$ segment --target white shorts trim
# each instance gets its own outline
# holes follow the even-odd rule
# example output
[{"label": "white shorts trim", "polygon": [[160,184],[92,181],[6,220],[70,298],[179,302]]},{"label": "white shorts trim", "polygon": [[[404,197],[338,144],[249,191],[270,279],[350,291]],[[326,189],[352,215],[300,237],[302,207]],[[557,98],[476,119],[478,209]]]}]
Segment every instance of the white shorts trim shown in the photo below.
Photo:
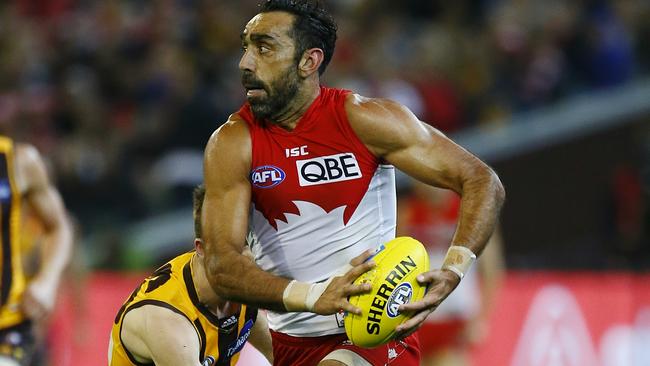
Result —
[{"label": "white shorts trim", "polygon": [[332,360],[341,362],[348,366],[372,366],[369,362],[362,357],[356,353],[350,350],[346,349],[338,349],[333,351],[323,358],[322,361],[327,360]]}]

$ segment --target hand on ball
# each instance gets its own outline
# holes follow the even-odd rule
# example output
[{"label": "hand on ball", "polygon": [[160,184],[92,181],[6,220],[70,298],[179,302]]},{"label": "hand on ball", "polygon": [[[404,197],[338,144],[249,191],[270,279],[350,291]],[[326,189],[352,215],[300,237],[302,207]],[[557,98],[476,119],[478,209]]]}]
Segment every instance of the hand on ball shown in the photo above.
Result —
[{"label": "hand on ball", "polygon": [[422,300],[409,303],[400,306],[399,312],[412,312],[414,315],[396,328],[395,338],[401,339],[406,337],[416,331],[425,320],[458,285],[460,281],[459,276],[448,270],[434,270],[422,274],[417,277],[418,282],[423,285],[428,285],[428,291]]},{"label": "hand on ball", "polygon": [[354,285],[353,281],[363,274],[373,269],[376,265],[373,260],[365,261],[373,255],[373,251],[369,250],[349,261],[352,268],[343,275],[333,277],[327,288],[319,298],[314,305],[314,312],[323,315],[328,315],[340,312],[342,310],[356,314],[361,314],[361,309],[350,304],[348,297],[363,294],[368,292],[373,288],[369,283]]}]

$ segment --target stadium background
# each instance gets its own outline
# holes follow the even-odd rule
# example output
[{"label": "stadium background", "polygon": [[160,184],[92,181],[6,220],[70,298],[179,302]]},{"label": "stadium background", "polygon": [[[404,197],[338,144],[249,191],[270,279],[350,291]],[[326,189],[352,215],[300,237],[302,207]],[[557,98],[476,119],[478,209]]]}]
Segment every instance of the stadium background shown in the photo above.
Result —
[{"label": "stadium background", "polygon": [[[495,167],[509,191],[501,222],[508,273],[497,299],[487,340],[474,348],[477,365],[643,365],[650,357],[650,284],[649,202],[650,174],[650,2],[643,0],[582,1],[486,0],[441,1],[329,0],[340,25],[338,48],[323,83],[352,89],[364,95],[395,98]],[[55,366],[104,364],[109,327],[117,308],[145,272],[192,245],[190,191],[202,178],[202,149],[210,134],[244,100],[236,64],[240,55],[239,35],[246,21],[255,13],[256,1],[177,0],[141,1],[21,0],[0,3],[0,123],[15,139],[35,144],[46,159],[79,230],[77,252],[52,329],[49,364]]]}]

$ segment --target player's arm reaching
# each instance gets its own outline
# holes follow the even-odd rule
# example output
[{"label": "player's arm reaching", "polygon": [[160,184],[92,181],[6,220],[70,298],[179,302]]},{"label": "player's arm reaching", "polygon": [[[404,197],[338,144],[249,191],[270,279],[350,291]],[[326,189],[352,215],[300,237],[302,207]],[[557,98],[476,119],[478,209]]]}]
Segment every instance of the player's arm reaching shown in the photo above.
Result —
[{"label": "player's arm reaching", "polygon": [[360,313],[360,309],[352,306],[347,300],[348,296],[365,292],[371,289],[369,285],[354,286],[350,283],[360,275],[373,267],[374,261],[363,262],[371,254],[365,253],[353,260],[354,267],[344,275],[330,279],[334,285],[300,283],[264,272],[242,253],[248,228],[248,220],[251,201],[251,185],[249,179],[251,163],[251,141],[246,123],[235,115],[215,132],[206,146],[204,161],[204,182],[206,189],[203,213],[204,221],[205,264],[209,281],[216,293],[224,299],[248,304],[256,307],[280,311],[310,311],[322,314],[333,314],[342,309],[354,313]]},{"label": "player's arm reaching", "polygon": [[50,314],[54,307],[60,279],[70,259],[72,251],[72,230],[61,198],[55,187],[51,184],[44,164],[37,150],[33,146],[20,144],[16,149],[16,163],[21,190],[27,202],[44,226],[44,239],[41,251],[41,265],[35,277],[30,283],[25,293],[23,301],[23,311],[32,319],[38,321]]},{"label": "player's arm reaching", "polygon": [[[351,125],[360,138],[376,156],[383,158],[412,177],[430,185],[453,190],[462,197],[458,226],[450,245],[462,255],[467,257],[462,265],[468,265],[471,261],[471,256],[480,255],[495,228],[499,212],[505,198],[504,188],[494,171],[476,157],[449,139],[432,127],[418,120],[416,116],[404,106],[387,100],[365,98],[355,95],[350,95],[345,103]],[[460,281],[462,275],[458,269],[445,266],[445,269],[430,271],[418,277],[418,282],[429,284],[429,291],[423,300],[401,306],[399,311],[416,311],[415,316],[397,328],[398,336],[405,336],[416,330],[431,312],[453,291]]]},{"label": "player's arm reaching", "polygon": [[143,363],[153,362],[156,366],[175,366],[179,365],[202,366],[199,357],[201,347],[198,334],[187,318],[170,310],[159,306],[146,305],[130,311],[125,315],[120,335],[123,344],[137,361]]}]

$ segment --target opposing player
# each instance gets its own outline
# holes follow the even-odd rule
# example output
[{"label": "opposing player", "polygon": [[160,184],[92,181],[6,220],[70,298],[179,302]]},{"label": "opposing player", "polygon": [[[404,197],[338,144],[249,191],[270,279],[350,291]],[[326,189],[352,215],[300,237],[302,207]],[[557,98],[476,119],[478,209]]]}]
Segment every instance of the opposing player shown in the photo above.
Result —
[{"label": "opposing player", "polygon": [[[273,310],[268,313],[276,365],[417,365],[419,361],[418,338],[412,334],[429,314],[457,285],[470,264],[483,249],[493,230],[504,196],[504,190],[496,174],[481,161],[417,118],[405,107],[389,100],[364,98],[351,92],[320,86],[320,77],[331,60],[336,39],[336,27],[330,16],[316,3],[310,1],[270,0],[261,4],[261,10],[246,26],[241,36],[243,52],[239,66],[248,102],[211,137],[205,152],[206,213],[205,258],[209,282],[219,296]],[[462,196],[460,222],[443,269],[426,272],[418,281],[429,285],[429,292],[422,301],[400,306],[400,311],[414,311],[414,317],[397,328],[400,338],[376,349],[361,349],[350,344],[345,337],[340,310],[361,313],[347,301],[347,296],[368,291],[368,285],[351,285],[358,275],[372,268],[373,261],[364,262],[370,251],[394,237],[396,204],[393,165],[424,183],[454,190]],[[250,225],[252,249],[258,267],[241,254]]]},{"label": "opposing player", "polygon": [[[56,301],[59,282],[71,255],[72,241],[72,230],[61,197],[50,181],[43,161],[37,150],[32,145],[16,143],[10,138],[0,135],[0,196],[1,220],[0,229],[2,246],[0,260],[1,287],[0,292],[0,366],[29,365],[36,347],[35,327],[43,324],[53,310]],[[22,222],[22,212],[27,208],[43,226],[43,234],[39,256],[40,261],[33,278],[27,279],[23,268],[21,248]]]},{"label": "opposing player", "polygon": [[258,309],[224,300],[215,294],[208,283],[202,258],[204,253],[202,238],[202,211],[205,189],[201,184],[194,192],[195,250],[178,256],[159,268],[134,291],[118,312],[111,333],[109,348],[109,366],[127,366],[149,364],[160,366],[200,366],[235,365],[246,342],[249,341],[272,363],[271,341],[265,316],[258,316]]}]

